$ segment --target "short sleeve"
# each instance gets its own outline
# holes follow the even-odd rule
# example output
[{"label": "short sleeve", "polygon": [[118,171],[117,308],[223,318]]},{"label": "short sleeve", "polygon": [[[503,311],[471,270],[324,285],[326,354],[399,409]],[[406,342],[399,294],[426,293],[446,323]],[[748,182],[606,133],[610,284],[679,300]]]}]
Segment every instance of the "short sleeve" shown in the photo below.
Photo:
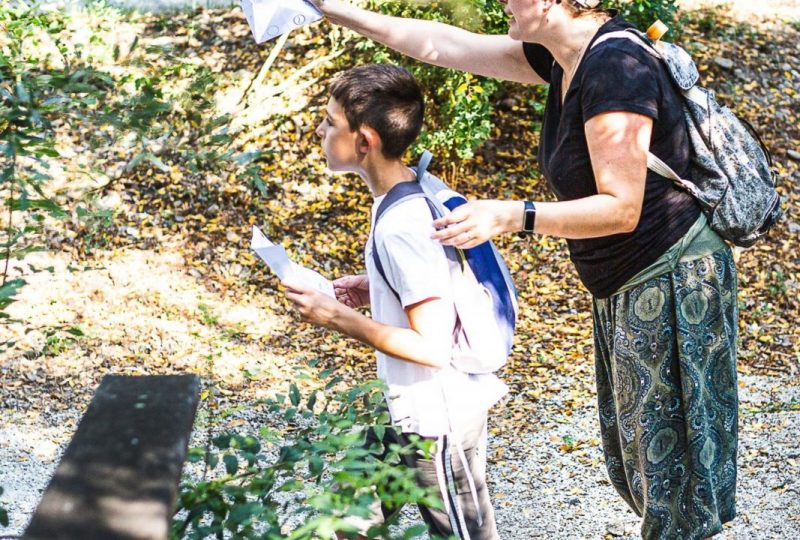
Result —
[{"label": "short sleeve", "polygon": [[642,48],[625,40],[622,44],[609,43],[587,57],[581,79],[581,103],[584,122],[601,113],[613,111],[620,111],[638,113],[657,120],[659,115],[659,104],[661,97],[657,60],[651,58]]},{"label": "short sleeve", "polygon": [[543,45],[525,42],[523,44],[523,51],[526,59],[534,71],[545,81],[551,83],[551,74],[554,58],[550,52]]},{"label": "short sleeve", "polygon": [[393,290],[397,292],[404,308],[431,298],[450,298],[450,287],[449,268],[444,250],[438,242],[431,238],[433,230],[431,214],[423,199],[415,199],[391,209],[382,218],[376,232],[376,247],[388,281]]}]

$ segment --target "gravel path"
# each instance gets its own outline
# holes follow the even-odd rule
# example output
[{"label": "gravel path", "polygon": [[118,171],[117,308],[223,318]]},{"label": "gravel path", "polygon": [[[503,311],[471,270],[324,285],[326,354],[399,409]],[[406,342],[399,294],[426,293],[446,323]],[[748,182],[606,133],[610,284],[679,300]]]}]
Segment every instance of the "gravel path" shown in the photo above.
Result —
[{"label": "gravel path", "polygon": [[[491,439],[489,474],[501,537],[511,539],[535,538],[566,539],[638,538],[638,519],[614,492],[607,479],[597,439],[599,434],[593,405],[577,408],[571,416],[560,415],[559,397],[542,406],[539,423],[520,439],[504,434]],[[787,378],[743,376],[740,385],[741,402],[738,501],[739,516],[717,539],[755,539],[796,538],[800,533],[800,450],[796,437],[800,430],[800,412],[789,410],[793,404],[800,403],[800,383]],[[75,426],[77,410],[58,413],[44,413],[35,420],[11,413],[9,421],[0,426],[0,483],[6,490],[1,502],[9,511],[11,523],[5,534],[21,534]]]},{"label": "gravel path", "polygon": [[[551,403],[539,427],[521,440],[506,438],[493,441],[493,451],[503,447],[502,458],[489,466],[502,538],[599,539],[606,537],[638,539],[639,520],[616,493],[607,479],[598,442],[599,432],[595,406],[589,406],[576,410],[571,417],[558,415],[558,403]],[[800,383],[777,378],[746,376],[740,378],[740,431],[738,501],[738,517],[717,539],[758,539],[797,538],[800,534],[800,449],[796,438],[800,428],[800,411],[755,412],[783,408],[800,401]],[[565,438],[572,438],[574,451],[565,452],[560,449]]]},{"label": "gravel path", "polygon": [[[78,324],[84,316],[93,332],[104,335],[103,347],[86,354],[86,364],[74,365],[33,357],[19,360],[28,379],[23,386],[0,386],[0,484],[5,490],[0,505],[8,509],[11,523],[0,535],[21,535],[86,404],[85,395],[75,401],[44,379],[91,389],[108,366],[122,370],[120,358],[132,357],[124,372],[141,372],[138,350],[151,348],[169,358],[173,369],[191,369],[210,352],[224,357],[215,376],[229,383],[238,383],[244,368],[257,373],[257,368],[279,377],[281,362],[265,362],[261,348],[241,351],[238,343],[211,329],[196,312],[220,313],[220,322],[212,324],[246,332],[252,342],[257,331],[245,328],[245,323],[267,333],[275,321],[265,320],[269,305],[239,306],[231,300],[219,300],[197,285],[185,285],[183,262],[157,259],[158,267],[169,266],[168,272],[153,274],[151,261],[124,259],[98,277],[83,273],[53,287],[32,285],[25,290],[42,292],[31,319],[43,324]],[[505,539],[571,539],[638,538],[638,519],[617,496],[606,477],[601,455],[595,407],[590,401],[571,408],[571,414],[562,413],[570,387],[589,384],[586,380],[558,380],[562,393],[540,401],[522,435],[507,427],[491,439],[489,474],[501,536]],[[739,517],[717,538],[746,539],[800,538],[800,381],[789,376],[767,377],[745,375],[740,378]],[[743,20],[767,15],[785,21],[800,21],[800,2],[793,0],[738,1],[725,3]],[[148,5],[174,9],[182,6],[230,5],[230,1],[147,0],[135,3],[143,11]],[[159,288],[146,288],[129,275],[152,275]],[[682,0],[683,7],[714,3],[718,0]],[[58,313],[74,314],[74,319],[49,321]],[[113,289],[97,282],[101,278],[114,284]],[[123,326],[112,315],[130,322]],[[56,275],[66,275],[60,266]]]}]

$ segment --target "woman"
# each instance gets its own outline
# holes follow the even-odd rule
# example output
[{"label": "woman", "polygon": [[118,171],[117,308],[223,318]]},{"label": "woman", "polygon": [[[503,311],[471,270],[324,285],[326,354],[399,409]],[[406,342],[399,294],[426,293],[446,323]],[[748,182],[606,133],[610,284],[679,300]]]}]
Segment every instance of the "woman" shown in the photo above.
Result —
[{"label": "woman", "polygon": [[[440,230],[434,234],[442,243],[471,248],[498,234],[523,230],[565,238],[580,278],[592,294],[599,415],[607,468],[614,487],[642,518],[643,539],[701,539],[717,533],[735,514],[737,411],[735,351],[737,337],[736,276],[730,248],[710,229],[695,200],[646,168],[649,150],[685,178],[689,175],[689,147],[679,97],[659,61],[630,39],[597,40],[600,36],[629,26],[623,19],[597,8],[598,0],[501,0],[510,16],[508,36],[480,35],[440,23],[388,17],[360,9],[336,0],[314,1],[329,19],[421,61],[511,81],[550,85],[538,153],[541,171],[559,202],[505,201],[472,201],[436,223]],[[362,280],[347,277],[336,284],[342,292],[364,286]]]}]

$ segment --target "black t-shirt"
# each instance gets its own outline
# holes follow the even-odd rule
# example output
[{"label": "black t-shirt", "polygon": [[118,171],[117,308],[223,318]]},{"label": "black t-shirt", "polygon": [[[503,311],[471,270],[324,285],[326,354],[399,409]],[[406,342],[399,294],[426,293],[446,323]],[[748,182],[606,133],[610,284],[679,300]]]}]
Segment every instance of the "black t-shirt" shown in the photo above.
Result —
[{"label": "black t-shirt", "polygon": [[[559,200],[573,200],[598,194],[585,136],[584,123],[598,114],[611,111],[624,111],[642,114],[654,119],[650,150],[684,178],[689,178],[689,146],[680,96],[661,62],[636,43],[624,38],[607,40],[588,50],[577,69],[562,106],[561,100],[563,69],[542,45],[523,43],[526,59],[539,76],[550,83],[542,127],[538,157],[541,171]],[[672,182],[648,170],[641,216],[637,227],[633,232],[590,239],[568,240],[570,255],[585,286],[598,298],[608,297],[632,277],[658,259],[664,252],[684,235],[699,216],[699,206],[689,194],[676,188]],[[632,26],[617,15],[603,25],[591,43],[604,33],[625,29]]]}]

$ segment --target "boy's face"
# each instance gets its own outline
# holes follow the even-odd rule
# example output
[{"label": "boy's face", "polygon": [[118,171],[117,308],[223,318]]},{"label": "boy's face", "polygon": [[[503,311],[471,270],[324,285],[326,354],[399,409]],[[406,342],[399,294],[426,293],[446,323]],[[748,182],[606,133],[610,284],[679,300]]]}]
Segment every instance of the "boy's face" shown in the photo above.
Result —
[{"label": "boy's face", "polygon": [[359,164],[358,153],[359,130],[351,130],[343,109],[332,96],[327,105],[326,116],[317,128],[316,133],[322,140],[322,146],[329,168],[333,171],[352,171]]}]

